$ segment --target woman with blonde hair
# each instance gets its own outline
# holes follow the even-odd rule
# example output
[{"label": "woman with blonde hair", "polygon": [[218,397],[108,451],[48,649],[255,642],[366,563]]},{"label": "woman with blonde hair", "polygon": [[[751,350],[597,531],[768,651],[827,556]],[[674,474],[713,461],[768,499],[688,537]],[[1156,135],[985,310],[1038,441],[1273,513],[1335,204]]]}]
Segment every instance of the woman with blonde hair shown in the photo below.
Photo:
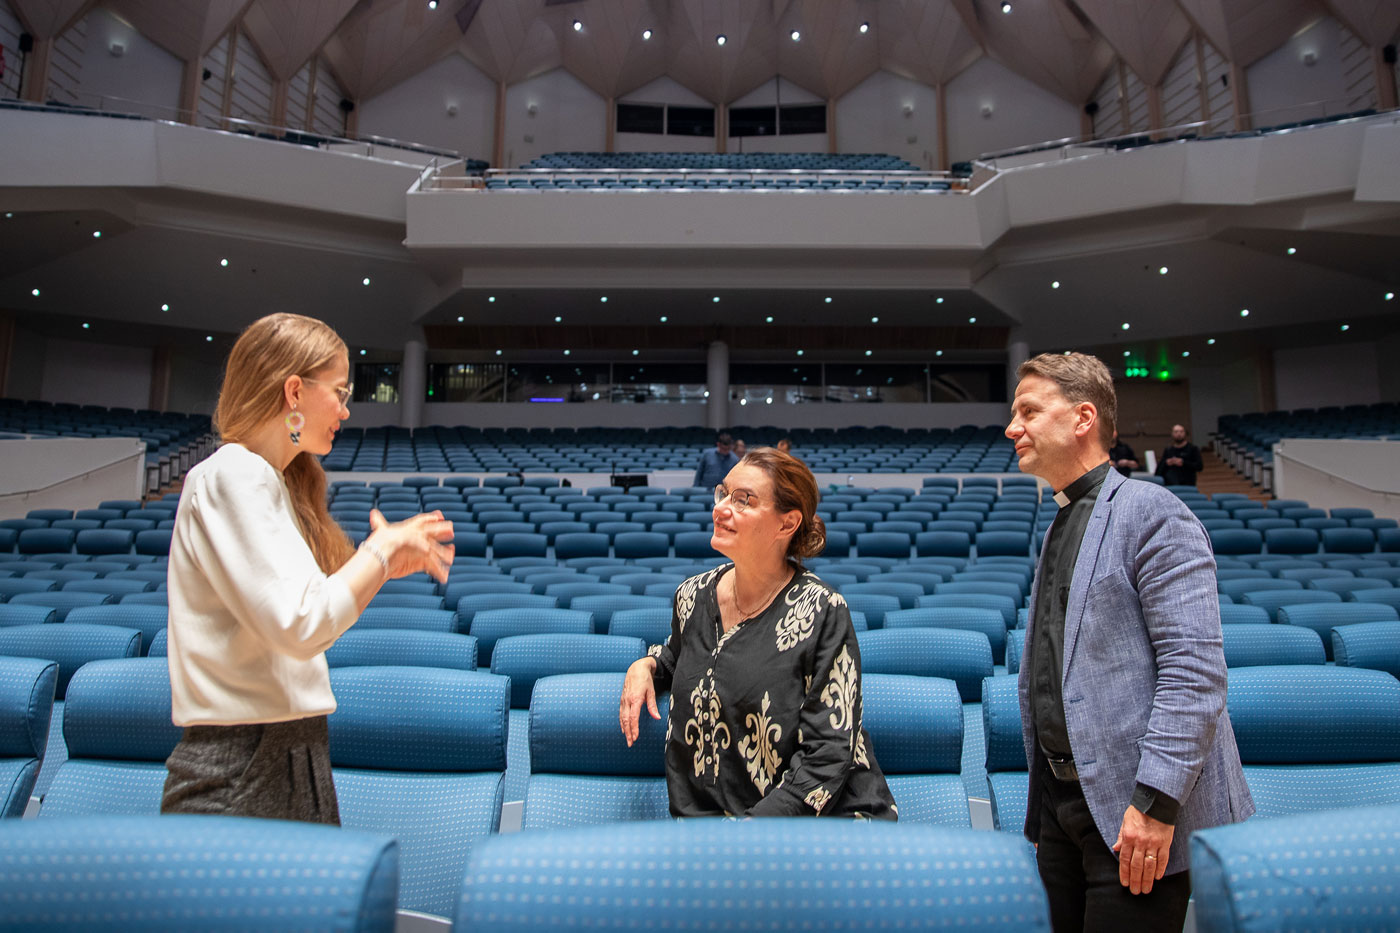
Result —
[{"label": "woman with blonde hair", "polygon": [[733,561],[684,582],[676,592],[670,638],[628,669],[620,702],[619,722],[629,745],[637,738],[642,706],[657,720],[656,692],[672,691],[665,755],[670,810],[673,816],[836,816],[896,819],[897,809],[862,723],[860,653],[846,601],[800,563],[825,548],[824,526],[815,511],[819,495],[814,476],[802,462],[770,447],[750,450],[715,489],[713,547]]},{"label": "woman with blonde hair", "polygon": [[371,533],[357,551],[326,510],[326,476],[316,458],[329,452],[352,393],[347,347],[327,324],[298,314],[274,314],[256,321],[241,334],[230,354],[214,420],[221,448],[190,471],[183,486],[170,550],[168,652],[173,720],[186,731],[169,758],[161,811],[252,816],[339,824],[330,764],[326,716],[336,708],[324,651],[349,628],[385,581],[423,570],[444,581],[453,558],[452,527],[437,512],[390,525],[377,510],[371,513]]}]

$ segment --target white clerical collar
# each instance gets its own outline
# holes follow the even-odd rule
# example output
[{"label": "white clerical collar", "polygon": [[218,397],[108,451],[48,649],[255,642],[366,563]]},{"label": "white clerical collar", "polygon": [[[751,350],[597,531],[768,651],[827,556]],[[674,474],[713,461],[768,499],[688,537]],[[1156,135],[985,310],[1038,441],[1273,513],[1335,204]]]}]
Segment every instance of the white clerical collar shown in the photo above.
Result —
[{"label": "white clerical collar", "polygon": [[1063,508],[1069,505],[1071,501],[1064,491],[1060,491],[1053,494],[1053,499],[1060,508]]}]

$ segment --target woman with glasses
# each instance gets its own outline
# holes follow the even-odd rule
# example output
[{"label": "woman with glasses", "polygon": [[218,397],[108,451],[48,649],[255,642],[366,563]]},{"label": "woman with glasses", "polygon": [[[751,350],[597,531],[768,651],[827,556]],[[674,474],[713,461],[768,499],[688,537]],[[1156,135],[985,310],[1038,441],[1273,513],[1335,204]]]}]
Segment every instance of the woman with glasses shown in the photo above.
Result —
[{"label": "woman with glasses", "polygon": [[859,650],[848,608],[840,595],[802,566],[802,560],[820,553],[825,543],[823,524],[815,512],[819,495],[813,474],[799,460],[769,447],[751,450],[715,489],[713,547],[732,561],[684,582],[676,592],[670,638],[629,667],[620,703],[620,725],[629,745],[637,738],[642,707],[657,720],[656,691],[672,690],[665,756],[670,809],[673,816],[836,816],[896,819],[897,810],[862,723]]},{"label": "woman with glasses", "polygon": [[327,511],[325,475],[317,458],[329,452],[351,395],[347,347],[331,328],[319,321],[294,314],[275,314],[256,321],[241,334],[229,357],[214,419],[222,443],[217,452],[190,470],[183,486],[170,548],[168,651],[173,719],[185,732],[168,760],[161,812],[241,815],[339,824],[330,764],[326,716],[335,710],[324,651],[351,625],[386,580],[423,570],[444,582],[453,558],[452,527],[438,512],[390,525],[377,510],[371,513],[371,533],[357,551]]}]

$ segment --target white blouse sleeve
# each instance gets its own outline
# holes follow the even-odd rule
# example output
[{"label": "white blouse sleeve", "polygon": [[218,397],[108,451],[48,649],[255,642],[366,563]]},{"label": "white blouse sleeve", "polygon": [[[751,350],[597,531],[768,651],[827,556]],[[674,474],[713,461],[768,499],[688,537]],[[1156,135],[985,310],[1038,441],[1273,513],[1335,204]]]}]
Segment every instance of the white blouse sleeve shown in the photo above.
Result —
[{"label": "white blouse sleeve", "polygon": [[[323,653],[358,618],[358,607],[346,583],[324,574],[296,526],[281,479],[269,465],[265,470],[212,470],[201,475],[178,515],[175,536],[184,538],[183,548],[206,584],[241,625],[256,633],[276,652],[304,661]],[[185,572],[184,568],[171,567],[171,573]]]}]

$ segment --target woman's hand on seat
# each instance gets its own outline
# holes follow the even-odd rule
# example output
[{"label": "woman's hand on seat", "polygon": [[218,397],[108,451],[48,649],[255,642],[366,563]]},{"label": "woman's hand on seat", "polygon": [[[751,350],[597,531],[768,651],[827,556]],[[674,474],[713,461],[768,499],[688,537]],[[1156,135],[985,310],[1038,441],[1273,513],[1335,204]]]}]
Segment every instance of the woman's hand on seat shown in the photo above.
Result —
[{"label": "woman's hand on seat", "polygon": [[619,717],[621,729],[630,748],[639,735],[640,712],[644,702],[653,719],[660,719],[653,680],[657,662],[651,657],[644,657],[633,663],[627,671],[620,700]]}]

